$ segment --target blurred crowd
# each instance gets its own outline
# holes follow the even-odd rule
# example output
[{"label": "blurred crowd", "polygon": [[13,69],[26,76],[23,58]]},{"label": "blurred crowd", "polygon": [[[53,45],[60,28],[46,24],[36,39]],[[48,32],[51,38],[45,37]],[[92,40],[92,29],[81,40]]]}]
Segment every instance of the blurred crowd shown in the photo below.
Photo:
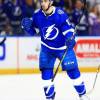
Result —
[{"label": "blurred crowd", "polygon": [[[60,7],[66,11],[66,13],[68,13],[70,20],[73,26],[74,26],[78,25],[77,30],[78,36],[100,36],[100,0],[87,0],[85,6],[82,0],[54,0],[54,5],[58,7]],[[24,36],[28,35],[27,33],[22,30],[21,26],[21,22],[22,18],[27,17],[31,17],[34,13],[36,10],[40,8],[39,0],[0,0],[0,35],[15,36]],[[81,17],[82,15],[82,19]],[[80,20],[80,24],[79,22]]]}]

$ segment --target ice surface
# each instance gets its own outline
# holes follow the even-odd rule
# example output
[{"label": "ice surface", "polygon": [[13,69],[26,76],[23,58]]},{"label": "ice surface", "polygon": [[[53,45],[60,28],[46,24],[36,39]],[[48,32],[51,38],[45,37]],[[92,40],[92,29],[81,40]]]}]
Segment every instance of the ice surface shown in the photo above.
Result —
[{"label": "ice surface", "polygon": [[[33,74],[29,75],[0,75],[0,100],[46,100],[42,89],[42,84],[41,75],[39,74]],[[55,100],[78,100],[78,96],[76,92],[73,87],[72,82],[69,78],[66,73],[60,73],[62,74],[57,74],[57,75],[54,81],[56,88],[57,93],[56,96]],[[87,92],[88,91],[92,88],[95,77],[95,74],[97,73],[82,73],[82,76],[85,82],[87,88]],[[98,74],[97,82],[96,83],[95,88],[92,93],[88,95],[90,98],[90,100],[100,100],[100,75]]]}]

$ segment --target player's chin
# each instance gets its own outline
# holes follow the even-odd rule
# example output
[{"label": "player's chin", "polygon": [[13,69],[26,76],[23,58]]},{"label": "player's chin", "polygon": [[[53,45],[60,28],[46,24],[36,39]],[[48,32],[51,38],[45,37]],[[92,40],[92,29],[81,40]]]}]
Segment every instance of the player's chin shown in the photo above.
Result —
[{"label": "player's chin", "polygon": [[45,7],[41,7],[43,11],[46,11],[47,9]]}]

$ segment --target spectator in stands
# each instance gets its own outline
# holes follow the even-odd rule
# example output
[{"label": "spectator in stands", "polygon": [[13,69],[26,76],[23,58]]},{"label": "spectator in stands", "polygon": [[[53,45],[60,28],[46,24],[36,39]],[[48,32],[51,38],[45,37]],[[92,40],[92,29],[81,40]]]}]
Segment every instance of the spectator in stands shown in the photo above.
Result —
[{"label": "spectator in stands", "polygon": [[[10,31],[10,28],[11,28],[13,35],[19,36],[22,35],[28,35],[25,32],[24,33],[20,26],[20,23],[23,17],[31,17],[36,9],[40,8],[39,5],[38,0],[0,0],[0,32],[6,30],[4,29],[9,29]],[[81,18],[80,25],[79,22],[80,17],[83,15],[83,9],[81,9],[85,6],[84,5],[82,1],[84,0],[55,0],[54,2],[56,6],[60,7],[65,8],[65,9],[69,15],[70,18],[74,26],[75,26],[79,23],[78,28],[77,30],[78,36],[90,35],[94,35],[96,36],[100,34],[99,29],[100,29],[99,25],[100,27],[100,20],[98,12],[100,12],[100,11],[92,10],[94,9],[98,9],[95,7],[93,7],[90,14],[89,15],[88,17],[88,12],[85,8],[84,16]],[[6,22],[7,21],[8,21],[8,18],[10,23],[7,27]],[[88,0],[90,3],[90,1],[93,2],[93,0]],[[89,16],[89,21],[88,19]],[[90,29],[89,27],[90,24]],[[99,1],[100,1],[100,0],[97,0]],[[8,26],[9,28],[7,28]]]},{"label": "spectator in stands", "polygon": [[12,27],[11,28],[10,24],[7,23],[5,27],[4,26],[4,30],[2,30],[0,34],[2,36],[6,36],[4,35],[9,36],[13,36]]},{"label": "spectator in stands", "polygon": [[7,18],[6,14],[4,10],[3,0],[0,0],[0,32],[5,29],[3,28],[6,26],[6,22]]},{"label": "spectator in stands", "polygon": [[69,19],[72,19],[72,8],[73,10],[72,0],[64,0],[64,8],[67,13],[68,13]]},{"label": "spectator in stands", "polygon": [[100,0],[88,0],[90,7],[91,9],[94,5],[95,4],[100,4]]},{"label": "spectator in stands", "polygon": [[74,25],[74,26],[78,25],[77,32],[78,34],[76,35],[81,36],[87,36],[88,34],[88,29],[89,25],[88,20],[88,12],[85,6],[84,5],[83,1],[81,0],[76,0],[75,5],[75,7],[72,13],[72,22]]},{"label": "spectator in stands", "polygon": [[4,9],[9,19],[9,21],[13,30],[14,35],[18,36],[23,35],[24,35],[22,30],[20,26],[20,23],[23,17],[22,10],[19,3],[17,2],[20,0],[12,0],[10,1],[6,1],[4,4]]},{"label": "spectator in stands", "polygon": [[64,0],[54,0],[54,4],[56,7],[60,7],[63,8],[64,6]]},{"label": "spectator in stands", "polygon": [[33,0],[22,0],[21,6],[23,13],[23,17],[31,17],[33,15],[34,11],[34,10],[36,7],[36,5],[35,5]]},{"label": "spectator in stands", "polygon": [[99,9],[100,6],[97,4],[92,7],[94,8],[92,8],[90,13],[89,16],[90,29],[89,34],[91,36],[100,36],[100,7]]}]

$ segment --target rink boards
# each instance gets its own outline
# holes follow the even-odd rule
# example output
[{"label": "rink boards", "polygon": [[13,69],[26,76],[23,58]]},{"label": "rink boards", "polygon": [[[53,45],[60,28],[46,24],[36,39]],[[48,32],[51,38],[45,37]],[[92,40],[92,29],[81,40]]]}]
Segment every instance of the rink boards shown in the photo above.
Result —
[{"label": "rink boards", "polygon": [[[0,46],[0,74],[18,74],[18,73],[22,74],[27,73],[27,74],[36,73],[40,73],[39,68],[39,63],[38,63],[40,48],[40,37],[8,37],[4,45]],[[83,72],[95,72],[100,63],[100,37],[78,37],[77,39],[76,37],[77,43],[77,44],[74,49],[76,53],[79,66],[80,70]],[[59,62],[57,59],[55,66],[55,68],[56,68]],[[61,66],[59,71],[60,73],[61,71]]]}]

